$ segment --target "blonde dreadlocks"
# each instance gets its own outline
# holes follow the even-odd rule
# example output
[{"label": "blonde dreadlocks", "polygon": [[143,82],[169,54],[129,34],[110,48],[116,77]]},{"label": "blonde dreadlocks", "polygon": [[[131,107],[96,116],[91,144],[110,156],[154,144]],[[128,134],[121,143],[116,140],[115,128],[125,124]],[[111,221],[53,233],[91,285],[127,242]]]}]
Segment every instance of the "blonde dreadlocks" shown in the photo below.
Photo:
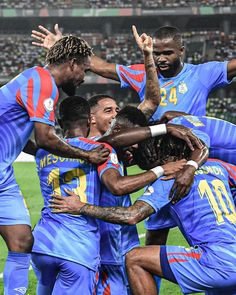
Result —
[{"label": "blonde dreadlocks", "polygon": [[64,37],[56,42],[49,50],[46,57],[46,63],[49,64],[58,64],[66,62],[74,58],[76,59],[78,63],[80,63],[84,61],[87,57],[92,55],[92,49],[86,41],[82,39],[71,35],[69,36]]}]

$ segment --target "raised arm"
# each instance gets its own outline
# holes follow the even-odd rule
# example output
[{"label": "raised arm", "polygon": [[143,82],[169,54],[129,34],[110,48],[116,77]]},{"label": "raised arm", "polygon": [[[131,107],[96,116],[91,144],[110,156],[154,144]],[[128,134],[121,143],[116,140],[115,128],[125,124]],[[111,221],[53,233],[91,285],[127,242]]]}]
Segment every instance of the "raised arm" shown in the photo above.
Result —
[{"label": "raised arm", "polygon": [[154,213],[154,209],[150,205],[145,202],[141,201],[136,201],[133,206],[127,207],[103,207],[82,203],[77,195],[67,190],[66,192],[70,195],[68,197],[64,197],[56,195],[50,200],[52,211],[54,213],[68,213],[76,215],[84,215],[92,217],[101,219],[107,222],[119,224],[125,224],[132,225],[137,223],[143,220],[149,216]]},{"label": "raised arm", "polygon": [[73,147],[62,140],[56,135],[54,127],[43,123],[35,122],[35,138],[37,146],[46,150],[58,156],[68,158],[80,158],[86,161],[96,164],[103,163],[107,158],[109,154],[109,150],[102,145],[90,151],[86,151],[82,149]]},{"label": "raised arm", "polygon": [[[55,24],[54,29],[54,33],[50,32],[48,29],[41,25],[38,27],[40,31],[34,30],[32,32],[31,37],[38,40],[31,43],[36,46],[42,47],[48,50],[50,48],[55,44],[55,42],[62,38],[62,33],[59,29],[58,24]],[[90,70],[95,73],[106,78],[112,79],[118,81],[119,81],[119,78],[116,72],[116,64],[106,62],[106,61],[94,55],[92,56],[91,57],[91,65]]]},{"label": "raised arm", "polygon": [[144,113],[148,120],[155,112],[160,103],[161,98],[160,97],[160,91],[158,78],[154,60],[153,57],[153,42],[151,37],[146,35],[144,32],[140,37],[134,25],[132,27],[133,35],[138,46],[141,50],[143,54],[146,74],[146,80],[145,97],[143,101],[139,104],[138,108]]}]

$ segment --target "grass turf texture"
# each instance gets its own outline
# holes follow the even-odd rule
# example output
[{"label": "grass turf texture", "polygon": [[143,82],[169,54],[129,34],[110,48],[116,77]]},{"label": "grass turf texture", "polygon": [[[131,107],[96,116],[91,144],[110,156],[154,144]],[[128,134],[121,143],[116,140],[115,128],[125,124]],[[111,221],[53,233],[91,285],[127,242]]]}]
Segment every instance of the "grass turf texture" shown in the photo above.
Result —
[{"label": "grass turf texture", "polygon": [[[24,196],[30,212],[32,225],[33,226],[36,224],[40,216],[40,211],[43,205],[43,200],[41,196],[38,179],[36,171],[35,163],[14,163],[15,174],[16,178]],[[161,290],[160,295],[177,295],[182,294],[178,286],[169,282],[165,280],[162,280]],[[3,240],[0,237],[0,290],[0,294],[3,294],[3,284],[2,275],[4,264],[7,254],[7,249]],[[174,229],[170,232],[168,240],[168,244],[175,245],[181,245],[185,246],[187,244],[178,229]],[[30,270],[29,275],[29,287],[26,295],[36,295],[36,279],[33,270]],[[140,240],[142,245],[144,244],[144,236],[143,238],[145,232],[143,222],[138,225],[139,235],[143,235]],[[130,174],[134,174],[139,172],[138,168],[132,167],[129,171]],[[133,202],[137,197],[141,195],[142,191],[133,194],[132,198]]]}]

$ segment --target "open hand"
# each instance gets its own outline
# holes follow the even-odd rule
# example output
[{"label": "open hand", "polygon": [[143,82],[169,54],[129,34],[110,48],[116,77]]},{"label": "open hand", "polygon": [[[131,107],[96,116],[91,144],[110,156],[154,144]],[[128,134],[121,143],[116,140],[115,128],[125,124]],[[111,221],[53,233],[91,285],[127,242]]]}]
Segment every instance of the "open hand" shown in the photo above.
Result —
[{"label": "open hand", "polygon": [[66,197],[65,197],[57,195],[56,194],[52,195],[52,199],[49,200],[50,204],[49,206],[52,210],[53,213],[68,213],[76,215],[80,214],[80,212],[81,208],[86,204],[82,202],[81,203],[79,196],[78,196],[74,193],[71,191],[65,189],[66,193],[70,196]]},{"label": "open hand", "polygon": [[174,178],[175,178],[177,172],[182,170],[182,168],[186,165],[187,161],[188,160],[182,159],[174,162],[170,162],[163,165],[162,166],[163,170],[164,168],[164,175],[167,176],[161,179],[165,180],[168,180]]},{"label": "open hand", "polygon": [[187,195],[189,191],[194,180],[194,174],[196,169],[193,166],[189,165],[185,165],[183,169],[176,173],[175,180],[175,181],[172,187],[169,195],[169,199],[170,199],[172,204],[174,204],[180,200],[185,196]]},{"label": "open hand", "polygon": [[41,25],[38,26],[39,28],[42,32],[34,30],[32,30],[32,32],[31,37],[39,41],[40,42],[32,42],[32,44],[37,46],[42,47],[46,49],[50,49],[55,43],[63,37],[62,33],[59,29],[58,24],[55,24],[54,28],[55,32],[55,33],[50,32],[49,30]]},{"label": "open hand", "polygon": [[100,164],[104,163],[107,159],[111,151],[102,144],[97,147],[89,151],[88,152],[88,158],[87,160],[91,163],[96,164]]},{"label": "open hand", "polygon": [[171,124],[167,124],[166,126],[167,128],[167,132],[173,136],[180,139],[184,140],[192,151],[194,151],[194,146],[195,146],[200,149],[203,149],[204,146],[200,140],[200,139],[195,136],[190,129],[182,125]]}]

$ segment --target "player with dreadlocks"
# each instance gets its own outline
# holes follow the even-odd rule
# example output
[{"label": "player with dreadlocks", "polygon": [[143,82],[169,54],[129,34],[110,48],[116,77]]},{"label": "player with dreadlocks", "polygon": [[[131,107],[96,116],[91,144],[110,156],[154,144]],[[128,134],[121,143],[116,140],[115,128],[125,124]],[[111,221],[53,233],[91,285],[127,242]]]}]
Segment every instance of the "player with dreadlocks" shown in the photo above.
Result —
[{"label": "player with dreadlocks", "polygon": [[0,132],[2,136],[0,143],[0,198],[1,202],[0,217],[0,233],[7,245],[9,251],[4,271],[4,294],[25,294],[28,286],[28,274],[30,254],[33,242],[33,237],[31,232],[30,217],[23,198],[15,179],[12,164],[22,150],[25,146],[33,129],[37,145],[59,156],[70,158],[81,158],[96,163],[105,161],[109,153],[107,149],[102,146],[90,151],[86,151],[71,146],[59,138],[55,133],[54,124],[54,112],[58,97],[58,88],[63,87],[68,88],[69,85],[77,86],[81,84],[84,78],[85,73],[90,67],[90,57],[92,53],[91,49],[86,42],[79,38],[71,36],[60,39],[49,51],[46,60],[47,64],[45,68],[37,66],[26,70],[21,73],[7,84],[0,88]]},{"label": "player with dreadlocks", "polygon": [[[228,164],[220,161],[209,160],[195,172],[193,185],[187,196],[179,202],[174,204],[166,201],[174,181],[173,179],[165,181],[160,178],[152,183],[141,197],[131,207],[100,207],[82,203],[76,195],[72,193],[70,197],[66,198],[55,195],[52,201],[52,207],[55,213],[66,213],[79,214],[101,219],[108,222],[133,225],[157,212],[161,213],[159,222],[165,222],[167,218],[179,227],[191,248],[172,246],[148,246],[135,248],[126,255],[126,263],[129,281],[131,288],[132,294],[137,295],[147,294],[156,295],[157,291],[153,275],[158,275],[179,285],[184,294],[208,291],[218,294],[231,294],[235,292],[236,278],[236,244],[235,240],[236,228],[236,212],[230,188],[229,182],[236,185],[236,178],[230,174]],[[190,159],[190,151],[183,142],[165,134],[156,147],[156,140],[152,140],[152,149],[158,149],[158,157],[155,161],[167,162],[184,158]]]}]

